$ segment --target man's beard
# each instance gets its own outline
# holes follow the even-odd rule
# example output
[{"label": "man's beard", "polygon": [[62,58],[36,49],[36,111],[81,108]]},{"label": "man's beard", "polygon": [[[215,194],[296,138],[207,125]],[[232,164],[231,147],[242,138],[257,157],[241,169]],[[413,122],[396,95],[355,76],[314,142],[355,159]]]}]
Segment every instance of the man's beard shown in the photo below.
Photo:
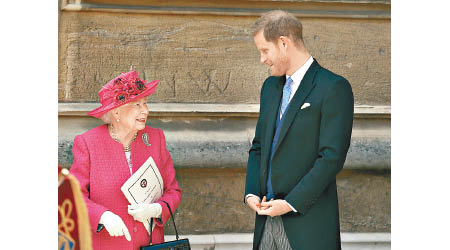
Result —
[{"label": "man's beard", "polygon": [[[286,74],[287,70],[289,67],[289,59],[287,56],[281,55],[280,56],[279,60],[277,60],[276,64],[272,64],[272,66],[269,70],[272,76],[281,76]],[[274,71],[274,72],[271,71],[272,67]]]}]

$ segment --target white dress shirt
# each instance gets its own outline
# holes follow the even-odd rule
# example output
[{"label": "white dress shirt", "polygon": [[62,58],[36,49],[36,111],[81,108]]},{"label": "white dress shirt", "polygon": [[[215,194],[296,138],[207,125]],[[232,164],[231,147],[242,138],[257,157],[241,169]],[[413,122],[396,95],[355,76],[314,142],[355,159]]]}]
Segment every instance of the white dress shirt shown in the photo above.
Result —
[{"label": "white dress shirt", "polygon": [[[296,70],[292,76],[286,75],[286,79],[288,79],[290,76],[293,81],[291,88],[291,93],[289,98],[289,102],[291,101],[294,95],[299,87],[302,80],[307,71],[313,62],[314,61],[311,55],[306,62],[298,69]],[[280,120],[282,116],[282,115],[280,112]]]}]

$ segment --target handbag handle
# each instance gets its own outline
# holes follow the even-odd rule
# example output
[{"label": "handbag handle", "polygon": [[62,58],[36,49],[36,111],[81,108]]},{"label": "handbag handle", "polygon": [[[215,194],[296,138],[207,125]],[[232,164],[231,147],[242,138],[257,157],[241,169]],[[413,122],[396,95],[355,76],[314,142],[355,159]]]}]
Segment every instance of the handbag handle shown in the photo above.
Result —
[{"label": "handbag handle", "polygon": [[[176,235],[176,240],[179,240],[179,236],[176,228],[174,217],[171,209],[169,204],[166,201],[160,200],[166,204],[169,210],[172,220]],[[152,230],[153,222],[153,218],[151,218],[150,223],[150,245],[152,245]]]}]

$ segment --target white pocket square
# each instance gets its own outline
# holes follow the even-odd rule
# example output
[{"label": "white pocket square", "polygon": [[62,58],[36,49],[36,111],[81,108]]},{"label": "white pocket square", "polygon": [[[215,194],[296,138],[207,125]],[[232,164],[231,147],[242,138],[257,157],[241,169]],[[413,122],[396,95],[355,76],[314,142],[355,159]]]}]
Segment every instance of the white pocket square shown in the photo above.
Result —
[{"label": "white pocket square", "polygon": [[301,109],[304,109],[310,106],[310,103],[304,103],[301,107]]}]

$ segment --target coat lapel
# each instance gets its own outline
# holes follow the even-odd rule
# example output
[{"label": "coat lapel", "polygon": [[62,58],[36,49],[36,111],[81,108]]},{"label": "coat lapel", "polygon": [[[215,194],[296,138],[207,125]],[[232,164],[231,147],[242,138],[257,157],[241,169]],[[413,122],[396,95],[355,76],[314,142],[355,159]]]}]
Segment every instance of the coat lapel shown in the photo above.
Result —
[{"label": "coat lapel", "polygon": [[313,81],[315,76],[317,72],[320,67],[316,60],[314,60],[310,67],[307,71],[301,82],[299,87],[296,92],[289,104],[287,111],[285,115],[283,124],[281,128],[280,133],[277,144],[275,145],[274,154],[283,140],[297,113],[301,106],[305,101],[306,98],[314,87],[315,85]]},{"label": "coat lapel", "polygon": [[270,156],[270,151],[274,135],[277,115],[282,96],[282,92],[286,77],[282,76],[283,77],[277,77],[274,81],[273,88],[269,90],[269,96],[272,98],[268,98],[267,103],[267,122],[266,128],[264,132],[265,134],[263,144],[263,149],[262,156],[266,157],[263,160],[264,165],[261,166],[266,169]]}]

